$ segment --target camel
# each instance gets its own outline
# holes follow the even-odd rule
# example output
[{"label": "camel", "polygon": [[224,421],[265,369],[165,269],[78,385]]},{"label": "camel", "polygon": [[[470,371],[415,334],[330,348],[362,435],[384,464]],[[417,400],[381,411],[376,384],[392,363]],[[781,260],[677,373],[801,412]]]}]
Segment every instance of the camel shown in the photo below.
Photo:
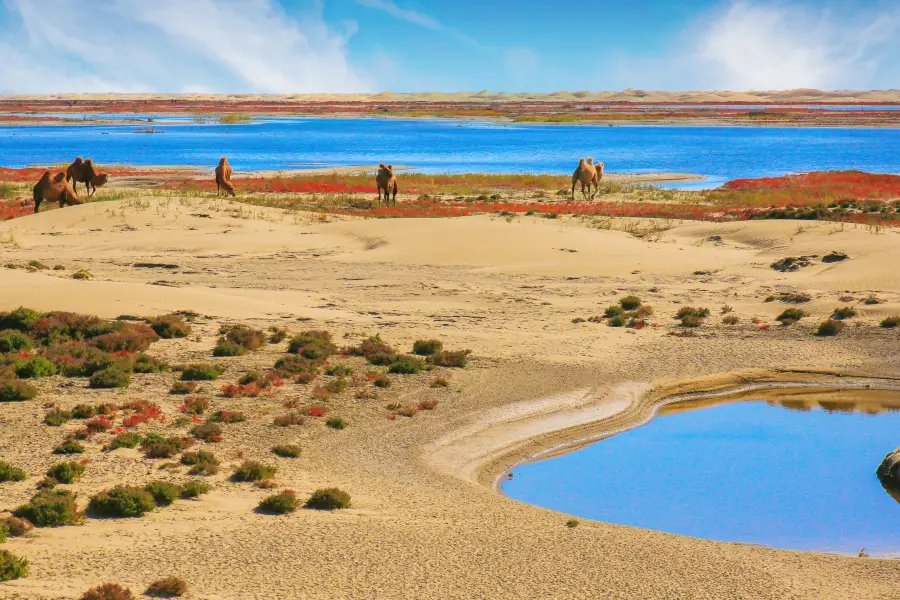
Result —
[{"label": "camel", "polygon": [[596,174],[594,179],[592,183],[594,184],[595,188],[595,196],[598,189],[604,173],[605,164],[599,161],[594,164],[596,170]]},{"label": "camel", "polygon": [[222,156],[215,170],[215,176],[217,187],[217,196],[221,194],[224,190],[225,195],[235,196],[235,190],[230,180],[234,169],[229,165],[226,157]]},{"label": "camel", "polygon": [[38,183],[33,187],[34,212],[38,214],[41,202],[58,202],[61,208],[64,205],[72,206],[82,204],[82,202],[69,184],[65,173],[60,172],[51,178],[51,171],[45,171]]},{"label": "camel", "polygon": [[376,176],[376,184],[379,196],[378,200],[380,205],[382,198],[382,190],[384,193],[384,201],[386,205],[392,205],[396,206],[396,197],[398,190],[397,178],[394,174],[392,165],[387,165],[380,163]]},{"label": "camel", "polygon": [[[592,156],[587,159],[581,158],[578,166],[573,173],[571,198],[574,202],[576,184],[580,182],[582,193],[586,199],[593,199],[594,195],[597,191],[599,179],[596,167],[593,163]],[[593,185],[593,193],[590,192]]]},{"label": "camel", "polygon": [[88,193],[88,197],[92,196],[96,189],[106,184],[108,180],[108,174],[100,174],[94,166],[91,158],[84,160],[79,156],[75,160],[68,168],[65,176],[67,182],[72,180],[73,190],[77,194],[77,182],[84,182]]}]

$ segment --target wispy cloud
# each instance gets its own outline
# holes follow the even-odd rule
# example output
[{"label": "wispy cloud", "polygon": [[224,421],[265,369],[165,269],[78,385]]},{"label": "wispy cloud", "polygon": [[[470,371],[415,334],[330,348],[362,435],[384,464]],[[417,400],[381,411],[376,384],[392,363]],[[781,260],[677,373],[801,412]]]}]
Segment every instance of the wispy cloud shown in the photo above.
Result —
[{"label": "wispy cloud", "polygon": [[372,90],[372,85],[352,66],[345,43],[354,29],[339,32],[324,22],[320,13],[294,19],[287,16],[275,0],[115,0],[93,3],[88,11],[81,3],[68,0],[6,0],[6,27],[0,30],[0,93],[147,91],[180,92],[193,91],[283,93],[351,92]]},{"label": "wispy cloud", "polygon": [[457,29],[447,26],[431,16],[423,14],[413,9],[402,8],[390,0],[354,0],[361,6],[382,11],[398,19],[427,28],[431,30],[443,32],[471,46],[476,47],[480,45],[476,39]]}]

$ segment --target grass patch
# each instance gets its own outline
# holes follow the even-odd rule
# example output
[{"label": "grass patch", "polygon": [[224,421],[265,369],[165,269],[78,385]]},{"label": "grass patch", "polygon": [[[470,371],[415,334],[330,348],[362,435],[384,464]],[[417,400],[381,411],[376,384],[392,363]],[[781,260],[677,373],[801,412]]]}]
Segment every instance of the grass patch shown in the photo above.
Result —
[{"label": "grass patch", "polygon": [[273,453],[280,457],[287,458],[296,458],[300,456],[301,452],[300,446],[292,444],[288,444],[282,445],[275,446],[272,450]]},{"label": "grass patch", "polygon": [[182,372],[181,381],[210,381],[217,380],[225,370],[224,365],[218,365],[210,363],[195,363],[188,365]]},{"label": "grass patch", "polygon": [[0,582],[8,581],[26,577],[28,574],[28,562],[26,559],[19,557],[7,550],[0,550]]},{"label": "grass patch", "polygon": [[27,473],[22,469],[4,461],[0,461],[0,482],[19,481],[24,481],[27,477]]},{"label": "grass patch", "polygon": [[300,502],[296,495],[296,493],[290,490],[286,490],[277,494],[271,495],[262,500],[258,506],[258,511],[269,514],[287,514],[296,511],[300,506]]},{"label": "grass patch", "polygon": [[305,503],[305,507],[309,509],[322,510],[330,510],[351,508],[351,499],[348,493],[338,488],[332,488],[325,488],[316,490]]},{"label": "grass patch", "polygon": [[133,486],[119,485],[113,488],[101,492],[91,497],[88,506],[88,510],[95,515],[103,517],[124,518],[140,517],[153,510],[156,506],[153,495],[141,488]]},{"label": "grass patch", "polygon": [[244,461],[234,472],[231,479],[236,482],[252,482],[272,479],[277,471],[277,466],[273,465],[266,465],[257,461]]}]

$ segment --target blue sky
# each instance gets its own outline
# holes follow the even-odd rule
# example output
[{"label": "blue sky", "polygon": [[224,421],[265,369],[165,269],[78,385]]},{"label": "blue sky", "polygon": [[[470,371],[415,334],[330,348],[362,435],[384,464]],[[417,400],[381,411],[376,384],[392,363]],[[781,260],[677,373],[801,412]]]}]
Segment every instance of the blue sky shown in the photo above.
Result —
[{"label": "blue sky", "polygon": [[814,87],[825,89],[900,88],[900,2],[893,0],[601,0],[594,2],[559,0],[450,0],[0,0],[0,93],[99,92],[169,92],[286,93],[412,91],[524,91],[654,89],[666,90],[717,89],[739,90]]}]

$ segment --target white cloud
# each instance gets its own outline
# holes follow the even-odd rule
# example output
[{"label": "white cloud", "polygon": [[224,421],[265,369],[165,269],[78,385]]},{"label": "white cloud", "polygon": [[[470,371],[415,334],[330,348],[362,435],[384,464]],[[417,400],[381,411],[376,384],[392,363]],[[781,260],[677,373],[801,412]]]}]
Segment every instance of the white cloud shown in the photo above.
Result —
[{"label": "white cloud", "polygon": [[366,7],[382,11],[394,17],[404,21],[424,27],[431,30],[443,32],[473,47],[479,47],[480,45],[476,39],[461,31],[445,25],[436,19],[412,9],[406,9],[399,7],[396,3],[391,0],[356,0],[357,4]]},{"label": "white cloud", "polygon": [[298,93],[371,91],[373,85],[356,71],[349,58],[345,41],[356,29],[351,22],[342,34],[327,25],[319,13],[294,19],[285,14],[274,0],[110,0],[92,3],[89,11],[82,3],[69,0],[6,0],[7,17],[5,28],[0,30],[0,93],[145,91],[178,92],[205,90],[220,92]]},{"label": "white cloud", "polygon": [[830,89],[869,85],[871,77],[882,61],[897,49],[889,50],[891,40],[900,32],[900,12],[896,9],[859,12],[852,16],[835,14],[826,9],[815,10],[796,6],[735,1],[724,13],[710,21],[700,38],[696,58],[701,66],[709,68],[716,86],[733,89],[784,89],[804,87]]}]

